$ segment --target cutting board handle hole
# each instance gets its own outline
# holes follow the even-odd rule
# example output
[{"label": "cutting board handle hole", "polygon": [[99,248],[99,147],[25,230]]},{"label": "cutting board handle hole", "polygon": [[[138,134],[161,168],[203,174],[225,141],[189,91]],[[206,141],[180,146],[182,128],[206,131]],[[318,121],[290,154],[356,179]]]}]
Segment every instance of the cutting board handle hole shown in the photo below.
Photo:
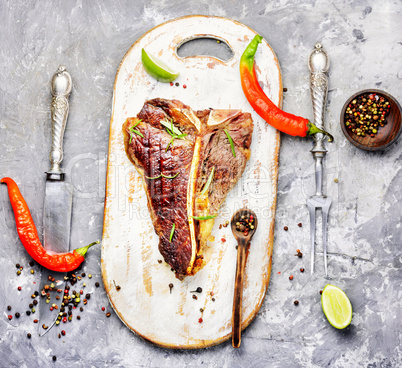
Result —
[{"label": "cutting board handle hole", "polygon": [[183,58],[195,56],[209,56],[214,57],[226,62],[230,60],[234,55],[232,48],[224,40],[217,37],[194,36],[184,41],[177,47],[177,53],[179,57]]}]

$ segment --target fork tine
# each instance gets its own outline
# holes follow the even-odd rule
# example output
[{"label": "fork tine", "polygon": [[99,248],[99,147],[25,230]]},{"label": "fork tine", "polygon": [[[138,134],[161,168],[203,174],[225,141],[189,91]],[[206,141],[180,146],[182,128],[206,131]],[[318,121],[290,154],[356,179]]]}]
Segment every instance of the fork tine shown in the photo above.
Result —
[{"label": "fork tine", "polygon": [[314,272],[314,258],[315,238],[315,228],[316,212],[316,208],[312,205],[308,203],[308,208],[310,216],[310,229],[311,249],[311,276]]},{"label": "fork tine", "polygon": [[327,221],[328,219],[329,205],[328,208],[323,208],[322,215],[322,223],[323,243],[323,247],[324,261],[325,275],[328,276],[327,267]]}]

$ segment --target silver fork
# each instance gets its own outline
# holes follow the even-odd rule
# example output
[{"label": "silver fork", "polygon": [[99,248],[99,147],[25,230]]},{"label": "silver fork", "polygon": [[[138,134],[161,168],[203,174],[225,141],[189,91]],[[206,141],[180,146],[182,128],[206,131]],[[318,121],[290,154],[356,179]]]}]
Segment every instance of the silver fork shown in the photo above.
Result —
[{"label": "silver fork", "polygon": [[[315,144],[311,151],[315,160],[315,172],[316,194],[307,199],[307,204],[310,216],[311,248],[311,275],[314,271],[314,255],[315,243],[316,221],[316,208],[322,208],[322,226],[323,248],[325,275],[328,276],[327,267],[327,228],[328,214],[332,201],[330,197],[323,195],[322,190],[323,166],[323,159],[327,152],[324,146],[325,135],[319,133],[314,136]],[[314,117],[314,123],[319,129],[324,129],[324,110],[326,103],[328,88],[328,79],[326,73],[329,68],[329,59],[321,44],[317,42],[309,57],[310,81],[310,89],[312,101]]]}]

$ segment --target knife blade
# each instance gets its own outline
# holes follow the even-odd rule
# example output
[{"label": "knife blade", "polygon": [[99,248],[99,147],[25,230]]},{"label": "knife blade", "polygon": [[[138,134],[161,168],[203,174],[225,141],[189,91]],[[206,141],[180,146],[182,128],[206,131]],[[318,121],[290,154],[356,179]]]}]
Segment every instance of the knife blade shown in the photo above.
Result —
[{"label": "knife blade", "polygon": [[[60,66],[52,78],[51,87],[52,96],[51,109],[52,135],[52,145],[50,155],[51,168],[46,174],[46,181],[43,226],[43,233],[44,249],[59,253],[68,252],[70,248],[70,236],[73,190],[72,185],[64,181],[65,175],[61,169],[60,165],[63,159],[63,140],[69,109],[69,103],[68,99],[72,88],[72,79],[64,66]],[[39,335],[43,336],[55,324],[63,299],[66,273],[55,272],[43,268],[40,283],[40,292],[41,298],[39,306]]]}]

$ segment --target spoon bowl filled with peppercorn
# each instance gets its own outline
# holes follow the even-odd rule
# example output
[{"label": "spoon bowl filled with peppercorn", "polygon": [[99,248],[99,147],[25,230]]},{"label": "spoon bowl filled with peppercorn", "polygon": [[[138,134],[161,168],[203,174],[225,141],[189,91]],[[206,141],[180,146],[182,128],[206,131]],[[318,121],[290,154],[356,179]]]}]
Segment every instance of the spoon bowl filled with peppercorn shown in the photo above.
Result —
[{"label": "spoon bowl filled with peppercorn", "polygon": [[401,107],[396,99],[389,94],[383,91],[375,89],[367,89],[354,94],[345,103],[342,110],[340,118],[340,122],[342,130],[348,140],[353,144],[359,148],[372,151],[385,149],[397,140],[401,132]]},{"label": "spoon bowl filled with peppercorn", "polygon": [[232,319],[232,346],[239,349],[241,341],[242,317],[242,305],[243,283],[244,270],[246,261],[246,249],[250,242],[257,228],[258,223],[256,214],[251,210],[244,208],[235,212],[231,220],[231,228],[234,236],[238,243],[237,254],[237,262],[234,293]]}]

